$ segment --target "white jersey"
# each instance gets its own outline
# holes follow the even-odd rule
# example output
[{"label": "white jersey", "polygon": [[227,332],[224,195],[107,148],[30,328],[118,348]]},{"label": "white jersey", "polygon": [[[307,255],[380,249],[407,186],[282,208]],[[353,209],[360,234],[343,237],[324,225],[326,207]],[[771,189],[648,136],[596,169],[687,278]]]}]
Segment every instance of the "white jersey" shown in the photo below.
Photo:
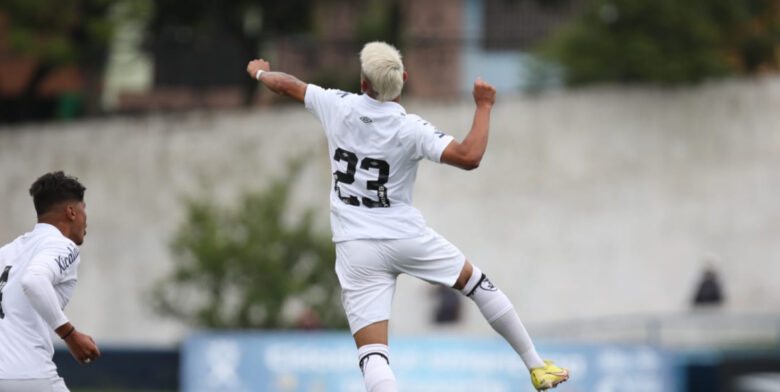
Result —
[{"label": "white jersey", "polygon": [[454,138],[441,132],[418,116],[407,113],[401,105],[395,102],[379,102],[364,94],[359,95],[336,90],[327,90],[309,83],[305,96],[305,105],[322,123],[328,142],[333,178],[330,200],[331,208],[331,224],[334,242],[358,239],[397,239],[417,237],[426,233],[427,226],[421,213],[412,206],[412,197],[418,162],[424,158],[439,163],[442,152]]},{"label": "white jersey", "polygon": [[[68,322],[62,311],[71,298],[77,282],[77,268],[80,261],[78,247],[54,226],[39,223],[33,229],[0,249],[0,379],[53,379],[58,377],[56,367],[52,360],[53,354],[52,330]],[[41,298],[49,299],[45,294],[51,294],[51,301],[57,302],[45,318],[35,309],[40,308]]]}]

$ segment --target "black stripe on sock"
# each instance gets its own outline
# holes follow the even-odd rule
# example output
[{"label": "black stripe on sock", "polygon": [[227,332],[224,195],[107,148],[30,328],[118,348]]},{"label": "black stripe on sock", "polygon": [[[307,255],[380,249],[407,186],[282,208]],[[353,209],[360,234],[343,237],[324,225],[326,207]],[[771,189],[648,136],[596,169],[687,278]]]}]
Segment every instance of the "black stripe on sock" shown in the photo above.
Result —
[{"label": "black stripe on sock", "polygon": [[486,279],[486,275],[483,273],[477,283],[472,289],[466,296],[468,297],[472,296],[472,295],[479,286],[480,288],[481,283]]},{"label": "black stripe on sock", "polygon": [[377,355],[380,356],[385,359],[389,366],[389,360],[387,356],[382,353],[378,352],[369,352],[361,358],[360,358],[359,362],[359,366],[362,372],[363,371],[364,371],[363,367],[364,367],[365,362],[369,356],[373,355]]}]

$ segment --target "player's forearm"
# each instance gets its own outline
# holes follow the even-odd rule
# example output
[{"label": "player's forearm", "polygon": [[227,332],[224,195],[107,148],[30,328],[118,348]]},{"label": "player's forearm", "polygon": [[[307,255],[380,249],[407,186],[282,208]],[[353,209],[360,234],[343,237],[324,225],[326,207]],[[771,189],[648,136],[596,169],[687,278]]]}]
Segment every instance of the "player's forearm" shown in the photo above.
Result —
[{"label": "player's forearm", "polygon": [[304,100],[305,92],[307,84],[293,76],[282,72],[270,71],[261,73],[259,80],[270,90],[278,94],[287,96],[302,101]]},{"label": "player's forearm", "polygon": [[475,112],[471,129],[461,144],[467,161],[474,168],[478,167],[486,151],[488,140],[490,121],[490,114],[492,109],[492,105],[478,105]]}]

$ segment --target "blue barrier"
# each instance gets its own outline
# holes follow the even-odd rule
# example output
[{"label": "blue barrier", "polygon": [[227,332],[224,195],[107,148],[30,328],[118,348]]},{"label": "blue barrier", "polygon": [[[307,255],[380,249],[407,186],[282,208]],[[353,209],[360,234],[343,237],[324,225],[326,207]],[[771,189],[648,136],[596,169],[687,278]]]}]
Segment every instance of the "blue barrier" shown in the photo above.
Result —
[{"label": "blue barrier", "polygon": [[61,347],[56,350],[53,359],[57,366],[59,374],[63,377],[69,388],[74,391],[85,390],[108,391],[175,391],[179,389],[179,353],[178,349],[114,347],[101,347],[101,355],[100,359],[88,365],[82,365],[75,360],[67,349]]},{"label": "blue barrier", "polygon": [[[236,392],[253,391],[276,392],[364,392],[353,341],[347,333],[272,333],[228,332],[199,334],[188,339],[182,348],[181,367],[181,387],[184,392]],[[520,360],[507,344],[498,338],[438,337],[396,337],[391,340],[391,362],[401,391],[428,392],[505,392],[531,389],[529,377]],[[635,345],[574,345],[542,344],[537,347],[545,358],[553,358],[560,364],[570,368],[572,379],[560,390],[571,392],[671,392],[680,390],[680,375],[670,354],[649,346]]]}]

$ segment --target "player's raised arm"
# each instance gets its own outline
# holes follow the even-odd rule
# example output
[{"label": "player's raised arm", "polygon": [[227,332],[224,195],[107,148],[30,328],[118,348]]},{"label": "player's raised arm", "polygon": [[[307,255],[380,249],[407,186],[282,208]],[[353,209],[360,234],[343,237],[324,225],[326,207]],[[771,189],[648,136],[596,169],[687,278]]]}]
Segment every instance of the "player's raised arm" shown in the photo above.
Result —
[{"label": "player's raised arm", "polygon": [[247,66],[247,71],[249,75],[262,83],[270,90],[278,94],[287,96],[297,100],[303,103],[307,87],[307,84],[293,76],[282,72],[271,71],[269,62],[262,59],[256,59],[249,62]]},{"label": "player's raised arm", "polygon": [[490,114],[495,101],[495,88],[478,77],[474,84],[473,95],[476,107],[472,126],[467,136],[460,143],[454,140],[446,147],[441,156],[441,162],[448,164],[467,170],[472,170],[478,167],[486,150],[488,139],[490,118]]}]

